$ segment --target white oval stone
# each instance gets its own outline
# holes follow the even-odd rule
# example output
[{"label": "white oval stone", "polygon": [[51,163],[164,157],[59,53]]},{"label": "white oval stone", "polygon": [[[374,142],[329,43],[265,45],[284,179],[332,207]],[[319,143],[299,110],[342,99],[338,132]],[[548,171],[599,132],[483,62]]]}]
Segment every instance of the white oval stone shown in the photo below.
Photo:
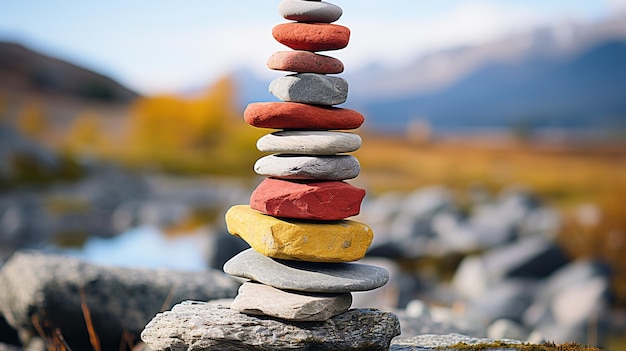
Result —
[{"label": "white oval stone", "polygon": [[274,154],[262,158],[257,161],[254,166],[255,172],[260,175],[282,179],[321,180],[344,180],[356,178],[360,172],[360,165],[358,161],[354,156],[348,155],[318,156],[303,156],[283,154]]},{"label": "white oval stone", "polygon": [[337,21],[342,16],[343,11],[339,6],[322,1],[290,0],[283,0],[279,5],[278,9],[281,16],[288,20],[291,20],[301,22],[308,22],[331,23]]},{"label": "white oval stone", "polygon": [[257,147],[259,151],[263,152],[316,155],[330,155],[353,152],[357,150],[361,147],[362,141],[359,135],[353,133],[341,132],[319,131],[279,131],[264,136],[257,141]]},{"label": "white oval stone", "polygon": [[344,103],[347,99],[348,91],[348,82],[342,78],[313,73],[299,73],[278,78],[271,82],[269,89],[271,93],[282,101],[291,102],[320,105],[335,105]]}]

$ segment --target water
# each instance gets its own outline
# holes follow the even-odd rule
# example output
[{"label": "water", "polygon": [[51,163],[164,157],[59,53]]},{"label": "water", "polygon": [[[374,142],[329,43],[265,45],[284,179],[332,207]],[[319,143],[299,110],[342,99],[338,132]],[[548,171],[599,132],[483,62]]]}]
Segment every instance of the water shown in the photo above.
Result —
[{"label": "water", "polygon": [[203,230],[183,236],[168,237],[160,229],[153,227],[139,227],[128,231],[116,237],[107,239],[99,238],[90,238],[81,249],[65,249],[60,252],[92,263],[122,267],[145,268],[156,269],[160,268],[187,271],[201,271],[207,269],[207,261],[205,253],[209,246],[209,233]]}]

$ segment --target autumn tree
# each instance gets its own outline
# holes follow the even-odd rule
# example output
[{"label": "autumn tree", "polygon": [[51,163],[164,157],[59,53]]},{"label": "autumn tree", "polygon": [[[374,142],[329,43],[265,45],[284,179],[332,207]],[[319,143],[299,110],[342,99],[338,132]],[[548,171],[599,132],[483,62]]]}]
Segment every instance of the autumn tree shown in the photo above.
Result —
[{"label": "autumn tree", "polygon": [[142,98],[135,103],[132,109],[129,130],[129,148],[136,163],[156,162],[168,167],[173,167],[179,170],[194,170],[208,172],[218,171],[222,168],[231,167],[228,163],[234,153],[239,152],[232,143],[245,137],[249,142],[247,153],[254,148],[254,143],[259,132],[252,133],[248,131],[255,129],[246,125],[235,103],[235,85],[229,77],[219,81],[199,97],[186,99],[174,96],[162,96]]},{"label": "autumn tree", "polygon": [[43,112],[39,105],[31,103],[24,107],[18,116],[16,124],[18,130],[24,135],[33,139],[41,141],[45,139],[46,135],[49,130],[49,127],[47,123]]}]

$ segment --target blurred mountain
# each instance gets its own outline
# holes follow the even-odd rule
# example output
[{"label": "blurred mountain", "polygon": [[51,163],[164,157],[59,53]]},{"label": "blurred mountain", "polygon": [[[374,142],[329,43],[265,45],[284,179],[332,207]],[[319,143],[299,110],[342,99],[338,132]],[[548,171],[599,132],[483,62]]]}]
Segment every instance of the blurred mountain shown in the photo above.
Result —
[{"label": "blurred mountain", "polygon": [[604,42],[615,40],[626,40],[626,13],[597,23],[559,22],[550,26],[530,29],[528,31],[506,36],[494,41],[474,46],[459,47],[425,54],[406,66],[389,68],[378,65],[345,76],[351,83],[350,91],[351,99],[359,100],[400,98],[437,92],[449,87],[483,67],[490,64],[507,64],[512,65],[538,58],[550,59],[555,62],[565,61]]},{"label": "blurred mountain", "polygon": [[128,102],[136,98],[138,94],[115,81],[105,76],[81,67],[36,52],[16,43],[0,42],[0,91],[15,93],[39,94],[92,100],[106,102]]},{"label": "blurred mountain", "polygon": [[519,127],[532,128],[543,127],[566,128],[599,128],[603,129],[626,128],[626,70],[624,66],[626,59],[626,41],[615,40],[600,43],[570,58],[564,59],[555,59],[547,57],[530,57],[518,63],[491,63],[483,66],[449,87],[437,92],[410,96],[397,99],[378,100],[374,99],[361,103],[361,110],[367,114],[370,127],[392,130],[402,130],[413,120],[422,120],[437,128],[452,129],[471,127]]}]

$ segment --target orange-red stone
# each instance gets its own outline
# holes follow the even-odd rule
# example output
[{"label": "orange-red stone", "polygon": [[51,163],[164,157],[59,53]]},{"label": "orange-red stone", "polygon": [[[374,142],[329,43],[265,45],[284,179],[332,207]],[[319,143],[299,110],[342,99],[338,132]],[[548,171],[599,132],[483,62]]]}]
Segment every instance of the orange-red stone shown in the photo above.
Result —
[{"label": "orange-red stone", "polygon": [[295,50],[316,51],[338,50],[344,48],[348,45],[350,36],[350,30],[346,27],[334,24],[318,23],[284,23],[278,25],[273,28],[272,33],[275,39],[279,42]]},{"label": "orange-red stone", "polygon": [[343,73],[344,69],[344,66],[342,62],[335,58],[306,51],[296,50],[298,51],[280,51],[273,54],[268,60],[267,65],[270,69],[282,71],[288,71],[302,73],[335,74]]},{"label": "orange-red stone", "polygon": [[262,128],[284,129],[307,130],[347,130],[359,128],[364,123],[364,117],[359,112],[349,109],[322,106],[288,102],[270,102],[266,103],[253,103],[249,104],[244,112],[244,118],[247,123],[255,127]]},{"label": "orange-red stone", "polygon": [[250,199],[250,208],[274,217],[309,220],[323,220],[327,221],[342,220],[359,214],[361,203],[366,193],[365,190],[355,187],[347,183],[338,181],[316,182],[292,181],[270,178],[266,178],[254,191]]}]

